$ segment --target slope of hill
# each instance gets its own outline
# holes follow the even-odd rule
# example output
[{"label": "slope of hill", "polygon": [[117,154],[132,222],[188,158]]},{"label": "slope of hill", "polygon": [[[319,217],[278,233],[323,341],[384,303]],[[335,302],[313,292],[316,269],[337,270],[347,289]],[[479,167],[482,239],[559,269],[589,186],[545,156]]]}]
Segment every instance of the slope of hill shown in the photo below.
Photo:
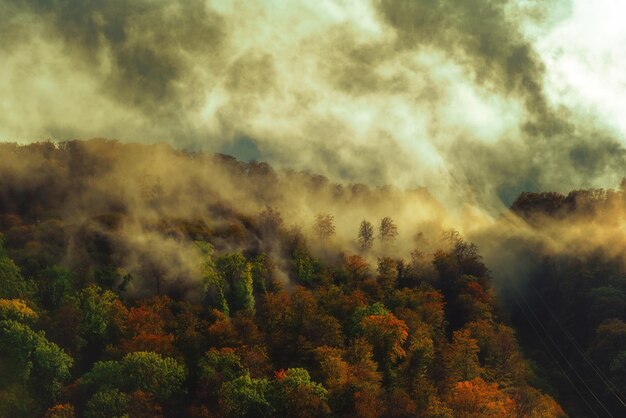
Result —
[{"label": "slope of hill", "polygon": [[[499,287],[503,295],[496,297],[493,279],[477,248],[454,230],[445,209],[424,189],[408,191],[335,184],[322,177],[303,172],[278,172],[262,162],[242,163],[228,156],[183,153],[164,146],[144,146],[96,140],[28,145],[0,144],[0,327],[0,415],[64,417],[152,416],[237,417],[288,416],[387,417],[519,416],[554,417],[566,415],[556,398],[572,416],[599,409],[589,392],[576,398],[567,366],[573,363],[584,381],[597,370],[585,370],[576,356],[596,366],[606,379],[588,384],[609,411],[620,411],[611,391],[601,391],[608,379],[618,393],[624,389],[624,268],[617,255],[578,253],[548,253],[539,245],[532,254],[531,286]],[[546,229],[541,223],[562,209],[561,196],[523,196],[513,206],[513,216],[528,229]],[[545,358],[555,353],[542,329],[554,338],[564,357]],[[582,347],[572,350],[568,334]]]}]

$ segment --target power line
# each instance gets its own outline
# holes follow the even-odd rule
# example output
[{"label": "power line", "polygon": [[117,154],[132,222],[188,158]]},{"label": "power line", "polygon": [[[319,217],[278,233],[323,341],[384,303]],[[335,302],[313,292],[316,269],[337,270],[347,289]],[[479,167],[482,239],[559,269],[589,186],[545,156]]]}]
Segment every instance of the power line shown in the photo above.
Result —
[{"label": "power line", "polygon": [[[537,336],[549,355],[568,381],[572,386],[577,394],[580,398],[594,415],[594,416],[599,417],[598,413],[595,410],[590,404],[585,396],[583,396],[577,384],[574,383],[570,376],[565,370],[556,357],[538,330],[534,323],[535,322],[539,325],[554,347],[561,356],[565,362],[572,370],[576,376],[610,417],[612,417],[612,415],[595,394],[576,371],[576,370],[564,355],[543,325],[533,310],[515,284],[513,284],[513,288],[515,291],[515,298],[519,307],[531,326]],[[528,314],[527,311],[531,313],[534,319],[534,322]],[[523,301],[526,309],[521,305],[520,301]]]},{"label": "power line", "polygon": [[583,358],[589,365],[595,373],[613,394],[620,403],[626,408],[626,404],[621,396],[623,396],[619,390],[585,352],[573,336],[562,324],[550,308],[531,281],[529,284],[543,305],[547,310],[553,320],[572,343]]}]

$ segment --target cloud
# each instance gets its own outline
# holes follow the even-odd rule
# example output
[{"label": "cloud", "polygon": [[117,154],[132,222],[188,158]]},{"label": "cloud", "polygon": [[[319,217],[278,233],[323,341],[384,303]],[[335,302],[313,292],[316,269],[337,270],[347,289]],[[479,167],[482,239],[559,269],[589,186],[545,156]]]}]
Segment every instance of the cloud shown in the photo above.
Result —
[{"label": "cloud", "polygon": [[[497,212],[522,190],[567,189],[615,185],[626,162],[621,138],[603,112],[585,114],[579,105],[589,94],[570,97],[558,93],[565,88],[553,80],[567,67],[549,58],[584,15],[564,2],[470,0],[461,2],[448,0],[296,1],[100,1],[0,0],[3,17],[0,78],[0,139],[22,141],[106,137],[132,142],[168,142],[181,149],[231,152],[241,157],[263,159],[278,167],[310,170],[339,180],[412,187],[423,185],[452,207],[468,201]],[[608,109],[617,110],[620,96],[615,94]],[[579,82],[569,77],[567,86]]]}]

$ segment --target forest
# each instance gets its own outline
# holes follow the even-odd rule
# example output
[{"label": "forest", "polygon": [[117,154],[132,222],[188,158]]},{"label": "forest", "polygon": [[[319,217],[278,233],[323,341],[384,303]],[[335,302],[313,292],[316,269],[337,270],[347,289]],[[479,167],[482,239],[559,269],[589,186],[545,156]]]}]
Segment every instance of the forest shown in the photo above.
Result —
[{"label": "forest", "polygon": [[623,416],[626,409],[626,268],[625,259],[626,181],[614,190],[522,193],[504,213],[479,223],[477,215],[460,221],[425,189],[402,190],[392,187],[334,183],[314,173],[275,169],[262,162],[242,162],[226,155],[177,151],[166,145],[123,144],[109,140],[0,144],[0,417],[361,417],[366,418]]}]

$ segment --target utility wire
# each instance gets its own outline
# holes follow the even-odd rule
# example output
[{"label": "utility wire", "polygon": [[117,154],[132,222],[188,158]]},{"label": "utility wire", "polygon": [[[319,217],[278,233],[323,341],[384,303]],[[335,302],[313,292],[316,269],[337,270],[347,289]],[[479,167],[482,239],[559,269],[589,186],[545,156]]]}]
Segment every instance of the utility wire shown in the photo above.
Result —
[{"label": "utility wire", "polygon": [[519,294],[528,306],[531,313],[536,320],[539,325],[543,330],[556,349],[557,351],[566,363],[572,370],[574,373],[583,384],[600,406],[605,410],[609,417],[613,417],[612,415],[601,400],[589,386],[586,381],[582,378],[576,369],[562,351],[543,324],[539,319],[534,311],[530,306],[526,300],[524,294]]},{"label": "utility wire", "polygon": [[[523,314],[526,318],[548,354],[567,380],[572,386],[574,390],[587,407],[595,417],[599,417],[598,414],[588,401],[586,397],[582,394],[577,384],[574,383],[569,374],[563,367],[557,359],[552,350],[548,345],[535,325],[535,321],[540,325],[545,335],[549,337],[549,333],[548,333],[532,310],[532,309],[515,284],[512,285],[515,292],[514,297]],[[571,368],[575,371],[573,367],[561,353],[561,355]],[[551,340],[555,348],[560,352],[557,345]],[[534,320],[529,316],[528,312],[532,313]],[[596,397],[597,400],[606,411],[606,409]],[[520,300],[524,302],[525,307],[521,304]],[[609,411],[606,412],[612,417]],[[579,375],[578,378],[582,380]],[[592,391],[592,395],[595,396]]]},{"label": "utility wire", "polygon": [[554,321],[561,330],[574,345],[578,352],[589,365],[595,373],[613,394],[622,406],[626,407],[626,404],[622,398],[623,394],[619,390],[585,352],[573,336],[562,324],[545,301],[531,281],[530,285],[533,290]]}]

